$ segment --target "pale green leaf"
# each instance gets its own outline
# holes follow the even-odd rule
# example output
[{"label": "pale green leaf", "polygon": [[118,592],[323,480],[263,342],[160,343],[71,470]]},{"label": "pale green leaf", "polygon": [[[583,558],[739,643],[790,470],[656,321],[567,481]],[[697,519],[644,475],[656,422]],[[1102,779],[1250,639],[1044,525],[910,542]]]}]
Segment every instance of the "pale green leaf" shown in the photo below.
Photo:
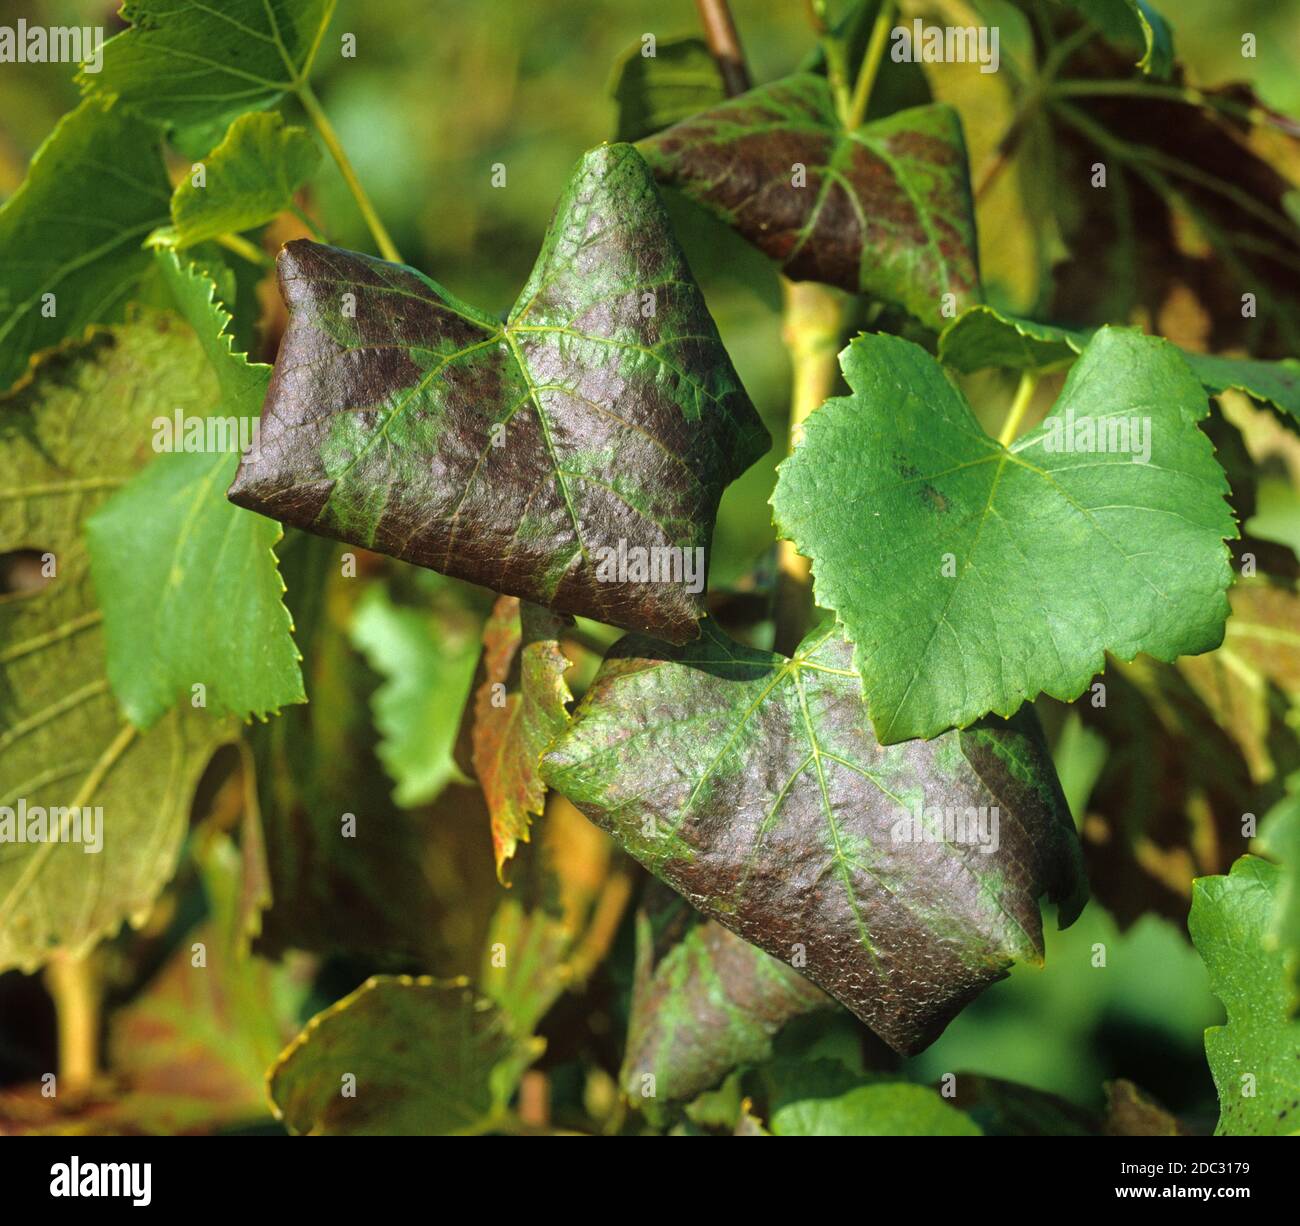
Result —
[{"label": "pale green leaf", "polygon": [[[238,465],[241,432],[252,438],[271,369],[234,352],[225,329],[229,319],[207,275],[167,250],[157,258],[179,308],[193,327],[211,366],[200,371],[184,407],[165,405],[157,416],[170,426],[170,444],[181,449],[193,434],[204,450],[175,450],[162,454],[100,508],[87,524],[88,542],[107,634],[109,677],[129,719],[147,729],[179,699],[188,704],[197,693],[210,711],[265,718],[285,704],[306,701],[297,652],[273,548],[283,535],[279,524],[230,504],[224,492]],[[164,431],[155,424],[151,437],[160,441]],[[178,413],[185,428],[175,428]]]},{"label": "pale green leaf", "polygon": [[478,657],[477,627],[449,625],[423,611],[395,602],[381,583],[369,588],[358,607],[352,627],[352,642],[385,680],[373,698],[375,722],[381,736],[378,753],[395,785],[393,796],[399,805],[411,806],[433,799],[448,783],[461,777],[452,757],[463,708],[468,697]]},{"label": "pale green leaf", "polygon": [[259,112],[241,116],[232,124],[223,141],[204,161],[204,186],[196,186],[192,173],[181,179],[171,199],[172,226],[158,232],[154,241],[182,248],[222,235],[253,229],[268,222],[291,205],[294,192],[314,172],[321,155],[305,128],[286,127],[278,114]]},{"label": "pale green leaf", "polygon": [[[232,734],[226,725],[185,705],[143,735],[123,719],[106,676],[102,619],[94,594],[82,532],[83,520],[142,463],[151,416],[193,404],[207,372],[202,351],[178,320],[162,317],[103,331],[44,357],[30,382],[0,405],[0,553],[28,549],[47,555],[56,572],[39,591],[0,600],[0,803],[16,815],[19,805],[43,809],[88,807],[101,811],[102,850],[89,852],[92,841],[16,842],[17,821],[0,842],[0,967],[34,970],[58,950],[78,957],[127,919],[141,919],[173,871],[187,824],[193,788],[217,744]],[[70,814],[59,822],[60,834],[76,832]]]}]

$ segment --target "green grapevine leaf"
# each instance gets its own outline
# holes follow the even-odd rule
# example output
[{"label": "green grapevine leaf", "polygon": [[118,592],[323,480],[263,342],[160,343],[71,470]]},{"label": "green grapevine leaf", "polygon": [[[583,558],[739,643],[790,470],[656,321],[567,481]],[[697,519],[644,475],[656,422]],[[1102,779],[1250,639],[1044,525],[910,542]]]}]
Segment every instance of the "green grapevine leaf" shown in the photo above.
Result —
[{"label": "green grapevine leaf", "polygon": [[192,175],[183,178],[171,196],[172,225],[154,235],[154,243],[184,248],[220,235],[252,229],[267,223],[291,204],[295,190],[314,172],[321,156],[306,129],[285,126],[279,114],[258,112],[241,116],[232,124],[224,139],[204,161],[204,186],[196,186]]},{"label": "green grapevine leaf", "polygon": [[722,489],[767,450],[769,437],[740,384],[675,239],[646,164],[631,145],[600,146],[582,159],[561,199],[532,276],[505,323],[459,301],[415,270],[304,241],[292,242],[280,255],[280,280],[291,315],[263,413],[261,458],[246,457],[230,490],[231,500],[261,513],[545,605],[680,641],[694,637],[703,608],[703,563]]},{"label": "green grapevine leaf", "polygon": [[990,367],[1017,370],[1047,371],[1070,365],[1085,348],[1089,338],[1087,332],[1012,317],[990,306],[979,304],[963,312],[949,323],[939,335],[937,355],[941,363],[958,371],[968,373]]},{"label": "green grapevine leaf", "polygon": [[[1085,890],[1073,827],[1041,740],[1027,729],[990,724],[931,742],[883,749],[870,734],[849,644],[832,626],[813,631],[791,659],[741,647],[707,622],[699,643],[673,649],[633,636],[614,646],[565,733],[543,760],[543,778],[696,907],[779,959],[805,961],[801,972],[845,1004],[894,1048],[912,1052],[933,1039],[956,1013],[1016,959],[1041,959],[1041,921],[1036,900],[1044,891],[1059,902],[1063,924],[1076,916]],[[919,805],[939,838],[943,836],[942,809],[966,814],[951,842],[928,842],[911,819]],[[974,824],[982,805],[988,830],[996,815],[999,834],[980,839]]]},{"label": "green grapevine leaf", "polygon": [[1266,361],[1184,352],[1184,357],[1209,393],[1217,395],[1228,389],[1238,390],[1259,401],[1273,405],[1294,420],[1289,423],[1300,429],[1300,360]]},{"label": "green grapevine leaf", "polygon": [[[476,996],[462,981],[441,983],[427,977],[376,976],[314,1018],[282,1054],[268,1075],[275,1114],[295,1134],[416,1136],[473,1134],[487,1131],[497,1122],[524,1069],[540,1053],[541,1041],[516,1039],[496,1006]],[[343,1093],[348,1075],[356,1081],[353,1095]]]},{"label": "green grapevine leaf", "polygon": [[1265,938],[1266,949],[1280,950],[1288,977],[1289,1013],[1300,1011],[1300,774],[1288,780],[1288,791],[1263,819],[1257,844],[1259,849],[1281,863],[1281,873],[1277,883],[1276,902],[1271,926]]},{"label": "green grapevine leaf", "polygon": [[617,140],[634,142],[723,101],[727,94],[716,62],[703,39],[692,37],[658,40],[651,56],[644,54],[642,42],[629,49],[614,67],[609,92],[617,107]]},{"label": "green grapevine leaf", "polygon": [[773,1037],[790,1018],[830,1005],[830,999],[790,966],[753,946],[714,921],[702,919],[666,889],[667,900],[652,908],[643,907],[636,917],[637,954],[632,1003],[620,1082],[633,1104],[646,1102],[647,1078],[653,1078],[654,1098],[660,1102],[689,1100],[718,1083],[730,1070],[770,1058]]},{"label": "green grapevine leaf", "polygon": [[489,808],[498,876],[503,880],[504,865],[514,854],[519,840],[528,841],[532,815],[541,816],[546,793],[540,772],[540,757],[568,723],[567,705],[573,700],[564,678],[570,664],[557,642],[562,622],[544,609],[512,597],[500,597],[484,630],[484,677],[476,692],[473,731],[473,766]]},{"label": "green grapevine leaf", "polygon": [[1289,992],[1282,951],[1267,949],[1266,942],[1281,889],[1281,869],[1253,856],[1243,856],[1233,865],[1229,875],[1200,878],[1195,881],[1188,929],[1209,973],[1212,989],[1227,1009],[1228,1024],[1206,1030],[1206,1050],[1220,1100],[1220,1117],[1215,1135],[1296,1135],[1300,1130],[1300,1058],[1300,1022],[1289,1017]]},{"label": "green grapevine leaf", "polygon": [[[987,367],[1022,370],[1046,371],[1070,365],[1086,347],[1090,333],[1014,318],[982,304],[966,311],[950,323],[939,336],[938,357],[942,364],[967,373]],[[1300,360],[1265,361],[1179,350],[1208,393],[1217,395],[1230,388],[1238,390],[1291,416],[1300,424]]]},{"label": "green grapevine leaf", "polygon": [[861,1085],[834,1098],[810,1098],[791,1102],[774,1111],[769,1126],[774,1136],[981,1136],[981,1130],[968,1115],[945,1102],[938,1093],[927,1087],[900,1082]]},{"label": "green grapevine leaf", "polygon": [[260,717],[306,699],[274,549],[282,534],[278,525],[231,505],[222,495],[237,466],[240,429],[254,427],[271,369],[234,352],[226,327],[231,317],[215,297],[215,284],[195,265],[182,265],[174,252],[160,251],[157,259],[179,309],[197,333],[212,369],[202,370],[184,399],[163,407],[152,428],[156,446],[161,436],[157,422],[166,422],[173,447],[183,448],[191,437],[203,450],[174,450],[161,455],[105,503],[87,523],[87,539],[107,633],[109,677],[129,719],[147,729],[183,695],[189,701],[195,685],[205,686],[203,704],[213,711]]},{"label": "green grapevine leaf", "polygon": [[853,395],[829,401],[808,420],[803,441],[781,468],[772,501],[779,530],[812,560],[817,603],[834,610],[857,647],[855,658],[877,734],[884,743],[929,736],[992,712],[1007,716],[1040,691],[1071,701],[1103,667],[1105,650],[1129,660],[1142,651],[1164,660],[1211,649],[1221,642],[1231,574],[1224,539],[1236,535],[1224,476],[1196,423],[1208,413],[1204,393],[1176,350],[1163,341],[1108,327],[1092,338],[1045,423],[1005,447],[988,437],[938,364],[916,344],[884,335],[861,335],[840,356]]},{"label": "green grapevine leaf", "polygon": [[179,146],[188,149],[244,112],[267,108],[308,80],[313,60],[335,9],[335,0],[223,0],[219,5],[200,0],[127,0],[121,14],[132,26],[104,44],[102,68],[98,73],[79,72],[77,80],[87,94],[116,96],[122,105],[153,121],[176,127]]},{"label": "green grapevine leaf", "polygon": [[27,178],[0,210],[0,266],[5,270],[0,292],[0,389],[8,387],[26,368],[30,354],[81,333],[88,324],[122,319],[121,308],[152,262],[142,245],[149,232],[166,221],[170,190],[155,130],[121,109],[92,98],[65,116],[33,157]]},{"label": "green grapevine leaf", "polygon": [[[0,406],[0,553],[29,549],[40,552],[54,572],[46,587],[0,600],[0,803],[13,813],[13,828],[5,828],[0,855],[0,968],[36,969],[58,950],[79,957],[128,918],[140,919],[172,873],[188,821],[191,795],[216,745],[232,735],[228,726],[186,706],[169,714],[144,735],[122,718],[105,673],[103,617],[96,603],[82,531],[84,519],[142,463],[150,418],[191,403],[208,372],[202,350],[175,320],[160,318],[105,330],[44,356],[28,381]],[[79,843],[72,813],[56,818],[62,841],[17,841],[19,820],[35,834],[50,814],[84,807],[99,813],[98,836],[83,824]]]},{"label": "green grapevine leaf", "polygon": [[385,586],[376,583],[368,589],[355,612],[351,640],[385,681],[372,698],[376,725],[382,737],[377,752],[395,783],[394,798],[399,805],[410,806],[432,800],[448,783],[460,779],[452,754],[462,710],[469,692],[477,659],[477,628],[434,619],[427,612],[394,602]]},{"label": "green grapevine leaf", "polygon": [[931,326],[942,327],[945,294],[959,310],[980,299],[974,218],[964,142],[956,111],[941,104],[912,108],[846,131],[839,125],[826,79],[808,72],[751,91],[649,138],[641,146],[657,176],[699,202],[774,260],[792,279],[821,281],[900,304]]}]

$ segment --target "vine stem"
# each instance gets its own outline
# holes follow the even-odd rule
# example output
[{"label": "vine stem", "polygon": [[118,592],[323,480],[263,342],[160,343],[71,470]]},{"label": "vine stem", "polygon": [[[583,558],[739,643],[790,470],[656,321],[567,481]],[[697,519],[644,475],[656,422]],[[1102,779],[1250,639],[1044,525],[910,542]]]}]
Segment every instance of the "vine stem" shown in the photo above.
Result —
[{"label": "vine stem", "polygon": [[861,125],[866,115],[872,90],[882,62],[886,43],[894,21],[895,9],[894,0],[883,0],[873,26],[864,59],[857,78],[847,114],[843,116],[845,127],[851,130]]},{"label": "vine stem", "polygon": [[722,76],[725,89],[729,97],[744,93],[751,89],[751,79],[734,21],[727,0],[697,0],[697,7],[707,43]]},{"label": "vine stem", "polygon": [[[846,311],[845,299],[838,291],[814,282],[795,282],[782,278],[783,302],[783,339],[790,357],[792,378],[787,454],[792,453],[802,440],[804,421],[834,392],[838,371],[837,358]],[[778,541],[774,618],[776,650],[789,654],[799,643],[807,629],[812,611],[810,565],[789,540]]]},{"label": "vine stem", "polygon": [[57,954],[46,967],[45,983],[55,1005],[58,1035],[58,1090],[75,1094],[86,1090],[93,1084],[98,1071],[100,1014],[100,984],[92,953],[81,959]]},{"label": "vine stem", "polygon": [[307,114],[337,165],[384,259],[398,263],[402,262],[401,256],[373,206],[352,165],[333,126],[307,81],[303,79],[296,92]]},{"label": "vine stem", "polygon": [[232,232],[216,236],[217,243],[259,267],[272,267],[274,262],[265,252],[248,240]]},{"label": "vine stem", "polygon": [[1017,434],[1033,397],[1039,377],[1035,372],[1027,370],[1022,375],[1007,416],[1004,422],[997,441],[1001,446],[1006,447],[1013,441]]},{"label": "vine stem", "polygon": [[[836,359],[846,312],[844,297],[837,290],[812,282],[793,282],[783,277],[782,336],[791,360],[792,385],[787,454],[791,453],[802,437],[804,421],[834,390],[838,369]],[[775,649],[790,654],[807,630],[813,608],[809,561],[797,553],[792,542],[780,540],[777,547],[777,571],[774,595]],[[697,0],[707,43],[731,96],[749,88],[749,75],[726,0]],[[826,30],[821,7],[812,1],[808,9],[819,32]],[[827,34],[828,65],[834,62],[834,36]],[[738,55],[740,71],[728,75],[726,64]],[[889,0],[878,18],[878,26],[892,5]],[[859,84],[869,96],[871,79],[863,85],[860,73]]]}]

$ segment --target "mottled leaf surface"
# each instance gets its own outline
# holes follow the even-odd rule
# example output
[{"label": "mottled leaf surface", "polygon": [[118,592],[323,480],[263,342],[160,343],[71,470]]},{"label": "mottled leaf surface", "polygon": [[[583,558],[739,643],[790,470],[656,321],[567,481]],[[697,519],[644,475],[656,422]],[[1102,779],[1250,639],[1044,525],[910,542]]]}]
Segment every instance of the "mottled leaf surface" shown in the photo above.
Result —
[{"label": "mottled leaf surface", "polygon": [[[0,368],[0,388],[7,388],[27,367],[29,354],[82,332],[87,324],[121,319],[121,308],[151,264],[142,244],[151,230],[167,221],[169,187],[156,130],[123,110],[91,98],[63,118],[32,159],[26,179],[0,210]],[[52,315],[48,309],[47,294],[54,294]]]},{"label": "mottled leaf surface", "polygon": [[[138,423],[141,439],[161,440],[157,421],[169,423],[171,446],[110,497],[87,522],[87,541],[107,636],[109,678],[127,716],[140,728],[150,727],[178,701],[191,703],[195,684],[204,686],[203,704],[210,712],[262,718],[306,697],[274,548],[283,536],[279,525],[232,505],[223,495],[238,463],[240,430],[255,425],[271,369],[235,351],[226,328],[231,319],[207,274],[170,251],[159,251],[158,264],[179,310],[192,326],[209,363],[173,400],[155,405],[155,419]],[[188,450],[191,428],[201,450]]]},{"label": "mottled leaf surface", "polygon": [[[142,917],[174,869],[198,778],[218,743],[232,734],[224,723],[187,705],[165,716],[145,735],[124,719],[106,676],[103,617],[95,598],[82,532],[85,519],[144,462],[149,419],[189,400],[208,373],[202,349],[174,318],[160,317],[103,331],[45,356],[30,381],[0,405],[0,554],[29,549],[51,560],[56,572],[40,590],[0,598],[0,806],[45,810],[86,806],[102,808],[102,850],[89,852],[77,841],[19,842],[8,829],[0,846],[0,968],[37,969],[57,950],[79,956],[130,918]],[[102,428],[87,430],[92,417]]]},{"label": "mottled leaf surface", "polygon": [[[980,300],[975,228],[964,141],[956,112],[942,104],[914,107],[847,131],[838,123],[829,85],[823,77],[805,72],[751,91],[671,127],[641,144],[660,181],[678,187],[754,243],[793,279],[820,281],[902,305],[927,324],[942,326],[942,296],[953,294],[958,310]],[[805,169],[803,186],[796,185],[798,167]]]},{"label": "mottled leaf surface", "polygon": [[[278,1117],[295,1134],[409,1136],[475,1134],[490,1129],[507,1103],[523,1071],[539,1051],[539,1042],[516,1039],[496,1006],[478,996],[461,981],[442,983],[426,977],[376,976],[314,1018],[282,1054],[269,1075],[270,1094]],[[347,1073],[356,1078],[355,1097],[340,1093]]]},{"label": "mottled leaf surface", "polygon": [[[545,779],[697,908],[779,959],[806,956],[805,975],[845,1004],[896,1049],[912,1052],[933,1039],[956,1013],[1018,958],[1041,959],[1041,922],[1036,899],[1044,892],[1060,902],[1063,923],[1078,913],[1084,890],[1072,824],[1039,737],[1027,727],[991,724],[931,741],[882,748],[871,734],[849,645],[832,626],[814,631],[791,659],[741,647],[708,624],[700,643],[673,650],[632,636],[615,646],[576,712],[572,725],[542,762]],[[950,842],[908,838],[908,817],[920,805],[925,810],[999,808],[998,849],[981,852],[974,838]]]},{"label": "mottled leaf surface", "polygon": [[[740,384],[676,242],[646,165],[632,146],[598,147],[581,160],[559,203],[533,274],[505,323],[463,303],[413,269],[302,241],[291,242],[280,256],[280,281],[291,315],[263,412],[261,458],[246,457],[230,490],[231,500],[264,514],[564,611],[681,641],[695,636],[703,597],[688,590],[680,550],[707,550],[722,488],[767,450],[768,436]],[[653,573],[619,572],[618,559],[639,548],[662,560]]]},{"label": "mottled leaf surface", "polygon": [[1279,893],[1281,869],[1254,856],[1239,858],[1228,875],[1202,878],[1195,881],[1188,929],[1209,973],[1211,986],[1227,1010],[1227,1024],[1206,1030],[1206,1051],[1221,1103],[1216,1135],[1295,1135],[1300,1129],[1300,1021],[1289,1016],[1290,994],[1282,951],[1265,947]]},{"label": "mottled leaf surface", "polygon": [[832,1003],[827,996],[795,970],[715,922],[696,915],[681,899],[660,887],[668,899],[641,908],[636,917],[636,963],[631,1011],[620,1082],[633,1104],[641,1103],[645,1077],[654,1077],[655,1098],[659,1101],[687,1101],[718,1083],[730,1070],[769,1059],[775,1034],[789,1019]]},{"label": "mottled leaf surface", "polygon": [[256,112],[241,116],[231,126],[223,140],[204,160],[204,182],[196,186],[192,173],[181,180],[172,194],[171,206],[172,226],[155,235],[153,241],[183,248],[225,234],[234,234],[263,225],[290,206],[295,190],[312,174],[320,160],[319,152],[306,129],[286,125],[277,113]]},{"label": "mottled leaf surface", "polygon": [[499,877],[521,841],[528,841],[532,816],[541,816],[546,793],[540,770],[541,756],[567,724],[569,703],[573,700],[564,677],[570,665],[557,640],[563,623],[546,610],[512,597],[500,597],[484,629],[483,679],[476,693],[472,742],[473,768],[484,792],[490,813],[494,851]]},{"label": "mottled leaf surface", "polygon": [[817,602],[835,611],[857,647],[855,659],[877,734],[884,743],[929,736],[992,712],[1007,716],[1040,691],[1069,702],[1103,668],[1105,650],[1129,660],[1142,651],[1163,660],[1214,648],[1222,638],[1231,573],[1224,538],[1236,536],[1225,477],[1197,423],[1209,411],[1203,391],[1176,350],[1165,342],[1124,330],[1102,329],[1072,369],[1052,412],[1042,424],[1004,447],[985,434],[965,400],[921,347],[888,335],[861,335],[840,356],[853,395],[829,401],[808,420],[803,441],[781,467],[772,501],[779,530],[812,562]]}]

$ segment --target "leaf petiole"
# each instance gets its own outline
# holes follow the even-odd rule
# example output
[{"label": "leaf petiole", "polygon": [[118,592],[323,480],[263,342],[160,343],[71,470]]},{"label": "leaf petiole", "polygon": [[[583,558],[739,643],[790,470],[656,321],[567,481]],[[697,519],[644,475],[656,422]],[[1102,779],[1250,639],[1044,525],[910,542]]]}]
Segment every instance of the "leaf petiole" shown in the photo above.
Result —
[{"label": "leaf petiole", "polygon": [[844,118],[844,126],[851,131],[861,125],[866,115],[872,90],[883,59],[885,47],[894,18],[895,0],[883,0],[872,29],[867,49],[856,81],[852,98]]},{"label": "leaf petiole", "polygon": [[1038,380],[1038,373],[1027,369],[1022,375],[1013,400],[997,441],[1003,447],[1009,446],[1016,436],[1035,392]]},{"label": "leaf petiole", "polygon": [[296,93],[316,130],[338,167],[362,214],[383,258],[395,263],[403,263],[402,258],[366,193],[348,157],[336,132],[307,81],[303,80],[298,86]]}]

